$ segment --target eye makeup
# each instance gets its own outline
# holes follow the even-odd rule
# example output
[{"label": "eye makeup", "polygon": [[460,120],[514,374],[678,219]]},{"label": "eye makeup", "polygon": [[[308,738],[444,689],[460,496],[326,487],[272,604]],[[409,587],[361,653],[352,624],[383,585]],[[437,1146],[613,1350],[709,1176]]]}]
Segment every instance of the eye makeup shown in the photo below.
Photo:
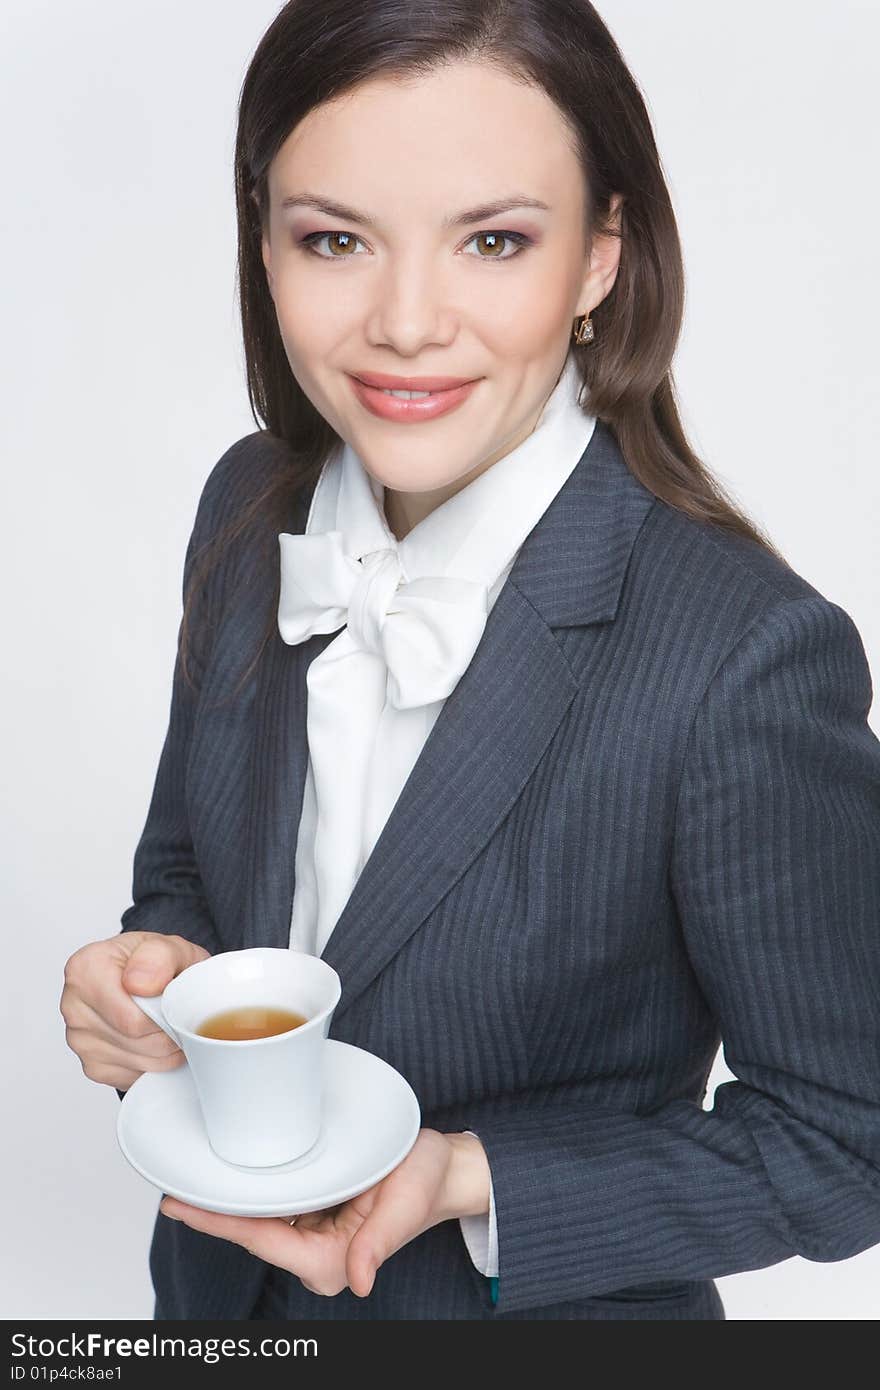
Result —
[{"label": "eye makeup", "polygon": [[[477,232],[468,240],[467,245],[481,237],[495,237],[511,243],[518,248],[511,255],[501,256],[487,256],[477,255],[471,258],[489,262],[508,261],[515,259],[522,251],[534,245],[533,239],[526,234],[504,229],[491,229]],[[321,259],[328,260],[337,260],[354,259],[351,255],[337,256],[324,254],[313,248],[323,239],[331,236],[342,237],[350,237],[356,242],[361,241],[355,234],[339,229],[332,229],[328,231],[316,231],[296,240],[298,244]]]}]

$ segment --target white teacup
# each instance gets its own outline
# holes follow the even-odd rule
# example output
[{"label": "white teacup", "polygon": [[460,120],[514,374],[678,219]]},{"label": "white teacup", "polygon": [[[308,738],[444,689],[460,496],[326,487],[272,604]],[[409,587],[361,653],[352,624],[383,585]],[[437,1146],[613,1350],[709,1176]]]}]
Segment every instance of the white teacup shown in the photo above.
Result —
[{"label": "white teacup", "polygon": [[[301,1157],[318,1140],[322,1121],[325,1050],[332,1016],[342,994],[338,972],[317,956],[284,948],[258,947],[220,953],[185,968],[157,997],[131,995],[132,1000],[177,1043],[187,1058],[212,1149],[225,1162],[246,1167],[271,1167]],[[306,1016],[307,1022],[288,1032],[251,1040],[225,1040],[200,1036],[195,1030],[218,1012],[255,1005],[286,1009]]]}]

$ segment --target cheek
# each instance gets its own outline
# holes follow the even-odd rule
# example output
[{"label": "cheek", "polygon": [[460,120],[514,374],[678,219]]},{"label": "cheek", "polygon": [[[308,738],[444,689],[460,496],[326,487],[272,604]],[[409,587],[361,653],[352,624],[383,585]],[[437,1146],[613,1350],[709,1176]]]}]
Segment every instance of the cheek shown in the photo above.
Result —
[{"label": "cheek", "polygon": [[299,272],[293,264],[282,269],[275,282],[274,301],[279,327],[288,353],[319,356],[346,335],[356,317],[356,297],[346,293],[339,281],[345,278],[344,272],[330,270],[321,277]]},{"label": "cheek", "polygon": [[[481,322],[481,336],[494,344],[499,357],[514,359],[534,356],[536,348],[555,346],[569,325],[569,309],[572,293],[570,276],[548,273],[545,263],[539,273],[529,276],[512,274],[502,293],[496,291],[478,306]],[[487,272],[486,278],[505,278],[500,270]]]}]

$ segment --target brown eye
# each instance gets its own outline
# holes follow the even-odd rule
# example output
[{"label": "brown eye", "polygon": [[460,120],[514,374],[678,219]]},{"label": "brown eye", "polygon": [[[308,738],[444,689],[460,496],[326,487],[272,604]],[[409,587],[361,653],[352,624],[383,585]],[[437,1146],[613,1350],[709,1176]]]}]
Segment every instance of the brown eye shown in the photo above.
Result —
[{"label": "brown eye", "polygon": [[319,242],[325,239],[338,249],[327,255],[320,251],[313,252],[325,259],[338,259],[351,258],[354,246],[358,243],[359,239],[352,234],[344,231],[333,231],[331,232],[315,232],[302,239],[302,245],[312,248]]},{"label": "brown eye", "polygon": [[[525,234],[506,231],[492,231],[477,233],[471,240],[479,244],[480,249],[476,258],[488,260],[510,260],[514,258],[530,244],[530,239]],[[506,255],[501,253],[507,243],[514,246],[512,253]]]},{"label": "brown eye", "polygon": [[356,243],[356,239],[350,234],[343,232],[333,232],[328,234],[328,244],[333,245],[334,241],[337,247],[341,249],[344,254],[350,253]]},{"label": "brown eye", "polygon": [[499,254],[502,247],[502,243],[506,240],[502,234],[494,233],[482,233],[477,236],[476,240],[480,242],[484,248],[488,248],[493,257]]}]

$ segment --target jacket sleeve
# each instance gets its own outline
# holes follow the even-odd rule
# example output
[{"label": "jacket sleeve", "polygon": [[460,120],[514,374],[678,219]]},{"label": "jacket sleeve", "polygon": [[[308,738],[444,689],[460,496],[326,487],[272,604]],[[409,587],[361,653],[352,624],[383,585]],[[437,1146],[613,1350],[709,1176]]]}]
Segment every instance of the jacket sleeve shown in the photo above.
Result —
[{"label": "jacket sleeve", "polygon": [[[210,636],[218,605],[214,589],[222,569],[216,569],[209,578],[209,585],[196,594],[193,612],[193,658],[191,672],[196,688],[192,689],[183,679],[180,655],[181,622],[178,632],[178,648],[173,670],[169,720],[144,827],[134,853],[132,903],[121,915],[122,931],[149,931],[181,936],[214,954],[222,950],[202,885],[189,828],[185,792],[186,766],[202,678],[209,656]],[[217,462],[203,488],[183,566],[183,597],[185,601],[196,561],[222,522],[224,495],[229,489],[229,474],[241,452],[236,444]]]},{"label": "jacket sleeve", "polygon": [[670,861],[670,884],[690,962],[722,1035],[726,1063],[737,1079],[716,1086],[712,1110],[680,1097],[644,1113],[598,1112],[577,1102],[577,1086],[534,1098],[503,1114],[468,1111],[467,1125],[484,1143],[494,1181],[500,1270],[498,1313],[595,1295],[656,1280],[695,1280],[766,1267],[797,1254],[820,1263],[844,1260],[880,1243],[880,744],[867,723],[873,687],[861,638],[849,614],[820,595],[773,602],[738,640],[703,693],[690,727],[678,794]]}]

